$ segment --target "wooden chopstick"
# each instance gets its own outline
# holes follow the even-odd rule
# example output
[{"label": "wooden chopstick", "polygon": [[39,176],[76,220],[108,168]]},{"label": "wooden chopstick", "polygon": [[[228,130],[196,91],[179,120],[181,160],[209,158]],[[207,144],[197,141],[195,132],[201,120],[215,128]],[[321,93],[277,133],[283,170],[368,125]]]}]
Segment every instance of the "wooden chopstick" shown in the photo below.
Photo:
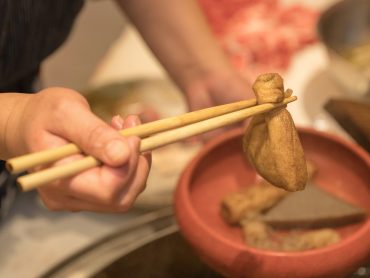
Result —
[{"label": "wooden chopstick", "polygon": [[[121,130],[120,134],[124,136],[129,136],[134,135],[143,138],[164,131],[183,126],[228,113],[256,105],[256,99],[250,99],[242,101],[218,106],[217,106],[191,112],[181,115],[167,118],[141,125],[132,128]],[[81,153],[81,148],[72,143],[56,148],[42,151],[17,157],[10,159],[6,162],[6,166],[10,173],[14,174],[22,172],[33,167],[49,163],[71,155]]]},{"label": "wooden chopstick", "polygon": [[[285,99],[283,102],[276,104],[269,103],[255,106],[208,119],[172,130],[166,131],[142,140],[140,146],[140,152],[145,152],[185,139],[192,136],[197,135],[228,125],[241,121],[251,116],[267,112],[279,107],[283,106],[290,102],[295,101],[298,97],[292,96]],[[91,156],[86,157],[71,163],[54,167],[18,178],[17,182],[23,191],[28,191],[58,179],[69,177],[76,174],[93,167],[101,165],[100,161]]]}]

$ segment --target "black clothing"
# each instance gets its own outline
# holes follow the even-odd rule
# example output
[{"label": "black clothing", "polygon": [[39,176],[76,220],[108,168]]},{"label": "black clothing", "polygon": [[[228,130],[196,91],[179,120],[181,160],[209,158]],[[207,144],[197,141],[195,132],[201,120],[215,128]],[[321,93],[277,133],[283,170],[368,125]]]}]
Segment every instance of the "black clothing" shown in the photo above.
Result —
[{"label": "black clothing", "polygon": [[38,72],[41,62],[64,42],[70,31],[77,15],[83,6],[84,0],[0,0],[0,92],[9,91],[25,92],[32,89],[32,82]]},{"label": "black clothing", "polygon": [[[76,16],[83,6],[84,0],[0,0],[0,92],[18,92],[31,93],[33,90],[33,84],[39,72],[40,66],[43,60],[60,46],[65,40],[70,32]],[[16,194],[15,177],[10,176],[8,172],[4,169],[4,162],[0,160],[0,219],[5,216]]]}]

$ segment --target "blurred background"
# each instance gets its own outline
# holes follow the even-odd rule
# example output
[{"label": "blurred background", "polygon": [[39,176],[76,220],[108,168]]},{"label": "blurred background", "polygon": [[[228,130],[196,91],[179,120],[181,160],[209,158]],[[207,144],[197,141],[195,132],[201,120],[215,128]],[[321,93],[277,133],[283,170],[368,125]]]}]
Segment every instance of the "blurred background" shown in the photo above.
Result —
[{"label": "blurred background", "polygon": [[[130,112],[146,113],[146,103],[154,103],[154,109],[163,117],[186,112],[186,106],[182,97],[175,86],[168,79],[162,68],[142,40],[135,29],[123,15],[113,1],[100,0],[98,1],[87,1],[77,20],[71,35],[65,44],[44,62],[40,78],[40,87],[61,86],[76,89],[88,98],[95,112],[103,118],[108,119],[112,114]],[[108,215],[89,213],[75,213],[49,212],[42,205],[34,192],[18,195],[14,204],[0,226],[0,277],[39,277],[77,252],[95,244],[99,240],[135,225],[130,221],[152,221],[155,217],[164,218],[168,225],[173,225],[173,221],[166,218],[170,213],[165,208],[171,206],[173,189],[180,173],[188,161],[200,149],[198,145],[185,146],[177,145],[161,150],[154,154],[154,164],[147,190],[133,210],[127,214],[117,215]],[[338,80],[336,73],[331,70],[333,59],[331,52],[335,40],[328,39],[324,44],[318,37],[317,20],[321,12],[339,1],[335,0],[315,1],[281,0],[288,18],[281,29],[276,28],[275,33],[287,36],[285,40],[277,39],[271,45],[289,41],[292,45],[285,45],[286,52],[280,52],[273,47],[265,48],[264,57],[251,60],[253,50],[247,50],[243,43],[238,44],[239,38],[251,39],[250,32],[237,24],[252,26],[253,21],[245,22],[238,20],[227,22],[230,30],[222,35],[217,32],[217,27],[223,19],[214,17],[211,1],[201,1],[204,9],[217,35],[235,66],[252,79],[259,72],[275,70],[282,72],[287,87],[292,88],[300,101],[288,106],[298,126],[310,126],[337,134],[349,140],[355,141],[324,107],[330,99],[346,97],[352,99],[362,99],[368,91],[362,87],[352,94]],[[75,273],[73,277],[89,277],[86,273]],[[327,35],[326,26],[320,26],[325,30],[319,36]],[[291,4],[304,4],[306,8],[296,7]],[[150,99],[154,92],[158,96],[157,100]],[[239,16],[247,18],[249,10]],[[155,230],[151,224],[147,226],[149,231]],[[178,159],[175,164],[172,159],[175,155]],[[249,46],[253,40],[246,40]],[[334,30],[339,22],[330,30]]]}]

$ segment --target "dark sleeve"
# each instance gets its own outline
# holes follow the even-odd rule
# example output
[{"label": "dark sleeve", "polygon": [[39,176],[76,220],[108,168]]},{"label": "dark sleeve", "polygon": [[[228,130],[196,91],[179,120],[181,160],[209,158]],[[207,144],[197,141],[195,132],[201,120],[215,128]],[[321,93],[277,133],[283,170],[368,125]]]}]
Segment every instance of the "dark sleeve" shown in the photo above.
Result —
[{"label": "dark sleeve", "polygon": [[15,181],[16,177],[10,175],[8,171],[5,168],[5,163],[4,161],[0,161],[0,223],[1,223],[8,213],[12,205],[18,190]]}]

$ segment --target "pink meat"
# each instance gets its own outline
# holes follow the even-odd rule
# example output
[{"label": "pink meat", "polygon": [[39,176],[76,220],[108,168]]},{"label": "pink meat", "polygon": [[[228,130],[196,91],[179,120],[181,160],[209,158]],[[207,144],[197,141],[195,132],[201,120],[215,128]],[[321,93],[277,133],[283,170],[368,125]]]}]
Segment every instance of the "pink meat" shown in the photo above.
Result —
[{"label": "pink meat", "polygon": [[222,45],[235,67],[244,73],[253,80],[258,74],[265,72],[272,71],[282,72],[287,69],[290,63],[292,56],[307,45],[316,41],[316,36],[315,27],[318,16],[318,12],[300,5],[295,5],[288,7],[284,6],[277,0],[199,0],[209,21],[212,28],[219,39]]}]

